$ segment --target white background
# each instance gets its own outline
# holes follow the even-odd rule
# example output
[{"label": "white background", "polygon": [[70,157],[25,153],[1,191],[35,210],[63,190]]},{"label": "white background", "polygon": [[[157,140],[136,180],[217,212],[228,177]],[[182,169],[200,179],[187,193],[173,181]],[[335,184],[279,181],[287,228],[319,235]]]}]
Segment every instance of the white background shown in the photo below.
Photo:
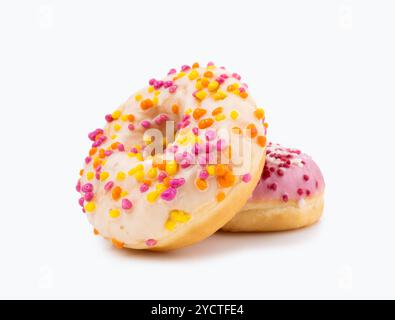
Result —
[{"label": "white background", "polygon": [[[0,205],[0,298],[330,298],[395,298],[395,215],[393,203],[394,186],[395,30],[395,9],[393,1],[133,1],[0,1],[0,106],[1,110]],[[90,144],[87,135],[89,131],[104,124],[104,114],[112,111],[151,77],[162,77],[171,67],[211,60],[243,75],[256,101],[267,110],[270,139],[283,145],[297,147],[312,155],[322,168],[327,183],[325,215],[319,224],[304,230],[272,234],[218,234],[192,247],[164,254],[117,250],[99,237],[95,237],[77,203],[78,196],[74,188],[82,162]]]}]

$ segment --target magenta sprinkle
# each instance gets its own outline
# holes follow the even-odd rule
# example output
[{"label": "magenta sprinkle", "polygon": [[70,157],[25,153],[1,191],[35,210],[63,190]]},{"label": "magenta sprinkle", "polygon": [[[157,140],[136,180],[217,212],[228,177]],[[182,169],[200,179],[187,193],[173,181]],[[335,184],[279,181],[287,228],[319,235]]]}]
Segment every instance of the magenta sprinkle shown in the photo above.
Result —
[{"label": "magenta sprinkle", "polygon": [[190,69],[190,66],[186,65],[183,65],[181,68],[181,70],[185,72],[186,71]]},{"label": "magenta sprinkle", "polygon": [[145,242],[148,247],[152,247],[156,245],[157,244],[157,240],[153,239],[149,239],[145,241]]},{"label": "magenta sprinkle", "polygon": [[163,85],[165,87],[163,88],[168,88],[173,85],[173,81],[165,81]]},{"label": "magenta sprinkle", "polygon": [[87,192],[84,197],[85,200],[87,201],[91,201],[93,198],[94,197],[94,193],[92,192]]},{"label": "magenta sprinkle", "polygon": [[105,120],[108,122],[112,122],[113,120],[113,118],[111,114],[107,114],[105,117]]},{"label": "magenta sprinkle", "polygon": [[245,173],[242,177],[242,181],[244,182],[247,183],[251,180],[251,175],[252,174],[248,173],[246,175]]},{"label": "magenta sprinkle", "polygon": [[108,156],[107,157],[111,155],[113,152],[112,150],[105,150],[104,154],[106,155],[104,156]]},{"label": "magenta sprinkle", "polygon": [[163,182],[163,181],[167,176],[168,175],[164,172],[160,172],[158,176],[158,180],[159,182]]},{"label": "magenta sprinkle", "polygon": [[84,205],[84,197],[80,197],[82,198],[79,198],[78,202],[81,207],[85,206]]},{"label": "magenta sprinkle", "polygon": [[282,196],[282,200],[285,202],[288,202],[289,199],[287,194],[285,194]]},{"label": "magenta sprinkle", "polygon": [[305,174],[304,173],[303,178],[306,182],[307,181],[309,180],[309,176]]},{"label": "magenta sprinkle", "polygon": [[81,191],[81,185],[80,181],[78,181],[76,187],[76,191],[79,192]]},{"label": "magenta sprinkle", "polygon": [[175,93],[177,89],[177,85],[173,85],[169,87],[169,93]]},{"label": "magenta sprinkle", "polygon": [[195,136],[197,136],[199,132],[199,129],[197,127],[193,127],[195,128],[192,128],[192,131]]},{"label": "magenta sprinkle", "polygon": [[298,195],[302,196],[303,194],[303,189],[299,188],[297,190]]},{"label": "magenta sprinkle", "polygon": [[171,180],[170,181],[170,187],[175,188],[177,188],[183,185],[184,183],[185,185],[185,179],[183,178],[175,178]]},{"label": "magenta sprinkle", "polygon": [[117,150],[121,152],[125,151],[124,145],[123,144],[119,144],[117,148],[119,149]]},{"label": "magenta sprinkle", "polygon": [[93,190],[93,185],[90,183],[86,183],[86,184],[82,186],[81,190],[83,190],[81,191],[85,193],[88,192],[92,192]]},{"label": "magenta sprinkle", "polygon": [[142,193],[146,192],[149,188],[148,184],[144,183],[142,184],[141,184],[139,189],[141,193]]},{"label": "magenta sprinkle", "polygon": [[133,205],[131,201],[125,198],[126,199],[122,199],[122,207],[124,210],[128,210],[132,208]]},{"label": "magenta sprinkle", "polygon": [[104,187],[105,190],[107,191],[111,190],[114,184],[114,182],[112,181],[110,181],[106,183]]},{"label": "magenta sprinkle", "polygon": [[205,170],[202,170],[199,174],[199,178],[203,180],[205,180],[209,177],[209,173]]},{"label": "magenta sprinkle", "polygon": [[128,128],[130,131],[134,131],[135,130],[135,126],[132,124],[128,124]]},{"label": "magenta sprinkle", "polygon": [[144,121],[140,121],[142,122],[140,123],[143,128],[148,129],[152,126],[151,125],[150,121],[146,120],[142,120]]},{"label": "magenta sprinkle", "polygon": [[169,70],[168,75],[169,75],[173,74],[177,72],[176,69],[173,68]]},{"label": "magenta sprinkle", "polygon": [[170,187],[161,193],[161,198],[166,201],[170,201],[174,199],[176,195],[177,191],[175,188]]}]

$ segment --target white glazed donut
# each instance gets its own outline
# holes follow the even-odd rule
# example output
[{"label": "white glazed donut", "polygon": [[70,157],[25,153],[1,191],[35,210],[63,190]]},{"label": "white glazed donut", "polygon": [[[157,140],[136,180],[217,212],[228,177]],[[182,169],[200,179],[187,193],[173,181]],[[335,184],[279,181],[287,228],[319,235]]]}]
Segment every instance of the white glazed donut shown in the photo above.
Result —
[{"label": "white glazed donut", "polygon": [[295,229],[310,225],[318,221],[322,214],[324,203],[324,192],[325,184],[321,171],[315,162],[307,155],[296,149],[284,148],[277,144],[268,143],[267,150],[266,160],[261,179],[248,202],[240,212],[228,223],[221,229],[225,231],[241,232],[276,231]]},{"label": "white glazed donut", "polygon": [[[266,124],[263,110],[257,107],[247,90],[247,86],[240,81],[240,76],[210,63],[204,68],[195,63],[192,67],[183,66],[179,72],[173,68],[163,80],[150,79],[148,86],[132,96],[114,112],[106,116],[107,123],[104,129],[96,129],[88,135],[93,143],[80,174],[77,190],[81,195],[79,202],[94,228],[94,232],[110,240],[117,247],[157,250],[168,250],[190,245],[211,235],[232,218],[246,203],[258,181],[264,164],[266,140]],[[237,156],[236,147],[249,146],[248,152],[235,162]],[[169,131],[176,136],[169,136],[168,128],[173,122],[175,129]],[[152,151],[152,147],[159,144],[165,149]],[[165,139],[159,135],[166,133]]]}]

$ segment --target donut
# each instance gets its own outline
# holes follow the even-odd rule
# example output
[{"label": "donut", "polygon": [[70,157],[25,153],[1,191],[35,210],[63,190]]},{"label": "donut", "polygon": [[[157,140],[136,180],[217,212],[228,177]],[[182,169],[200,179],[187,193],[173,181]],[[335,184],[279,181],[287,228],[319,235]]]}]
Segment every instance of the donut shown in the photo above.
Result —
[{"label": "donut", "polygon": [[238,232],[251,232],[278,231],[295,229],[311,225],[320,219],[324,205],[324,191],[325,185],[323,176],[317,164],[313,161],[311,157],[303,153],[299,149],[284,148],[278,144],[274,144],[270,142],[267,146],[266,153],[266,161],[260,180],[251,197],[241,211],[229,222],[221,229],[225,231]]},{"label": "donut", "polygon": [[[184,65],[179,70],[171,69],[163,79],[152,78],[146,87],[138,91],[112,113],[105,116],[106,126],[91,131],[88,136],[92,142],[76,187],[80,195],[78,202],[93,228],[94,233],[110,240],[115,247],[122,248],[157,250],[170,250],[193,244],[211,235],[226,223],[244,206],[258,182],[265,161],[267,124],[264,110],[256,105],[249,92],[248,87],[237,73],[233,73],[209,63],[204,68],[195,62],[192,66]],[[239,157],[241,148],[244,153]]]}]

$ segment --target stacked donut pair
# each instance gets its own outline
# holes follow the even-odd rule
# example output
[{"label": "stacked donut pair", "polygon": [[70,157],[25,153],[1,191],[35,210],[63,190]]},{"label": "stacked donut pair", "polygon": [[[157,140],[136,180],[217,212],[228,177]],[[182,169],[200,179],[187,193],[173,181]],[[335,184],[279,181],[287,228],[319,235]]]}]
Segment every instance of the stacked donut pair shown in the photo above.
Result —
[{"label": "stacked donut pair", "polygon": [[191,66],[185,65],[178,70],[172,68],[164,79],[150,79],[148,86],[138,91],[112,113],[105,116],[106,125],[89,133],[88,137],[92,143],[85,160],[76,188],[80,195],[79,204],[94,229],[94,233],[108,239],[118,248],[169,250],[190,245],[204,239],[220,229],[228,231],[271,231],[297,228],[311,224],[319,219],[323,208],[324,181],[319,169],[312,159],[298,150],[286,148],[267,142],[267,124],[264,110],[256,105],[249,92],[248,88],[239,75],[210,63],[203,67],[196,63]]}]

